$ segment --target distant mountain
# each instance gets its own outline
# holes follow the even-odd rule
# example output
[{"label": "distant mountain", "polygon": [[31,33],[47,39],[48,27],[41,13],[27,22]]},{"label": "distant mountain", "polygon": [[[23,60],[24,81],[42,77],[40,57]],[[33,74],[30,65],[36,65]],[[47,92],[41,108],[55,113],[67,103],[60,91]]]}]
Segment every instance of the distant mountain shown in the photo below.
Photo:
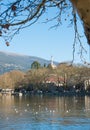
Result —
[{"label": "distant mountain", "polygon": [[[39,57],[31,56],[23,55],[12,53],[4,52],[0,52],[0,74],[2,74],[6,72],[8,72],[12,70],[17,70],[26,71],[30,69],[31,68],[31,64],[35,61],[37,61],[43,66],[45,63],[47,65],[51,62],[48,60],[46,60]],[[57,64],[59,63],[55,62],[53,63]]]}]

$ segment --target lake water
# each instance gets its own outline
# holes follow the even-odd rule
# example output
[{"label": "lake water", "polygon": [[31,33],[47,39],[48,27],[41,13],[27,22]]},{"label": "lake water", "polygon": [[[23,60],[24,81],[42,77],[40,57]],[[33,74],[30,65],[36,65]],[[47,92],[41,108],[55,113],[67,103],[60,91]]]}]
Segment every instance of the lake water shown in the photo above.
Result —
[{"label": "lake water", "polygon": [[0,96],[0,130],[90,130],[90,98],[89,96],[81,97],[67,97],[49,96],[24,96],[20,97],[16,96],[7,96],[3,95],[5,96]]}]

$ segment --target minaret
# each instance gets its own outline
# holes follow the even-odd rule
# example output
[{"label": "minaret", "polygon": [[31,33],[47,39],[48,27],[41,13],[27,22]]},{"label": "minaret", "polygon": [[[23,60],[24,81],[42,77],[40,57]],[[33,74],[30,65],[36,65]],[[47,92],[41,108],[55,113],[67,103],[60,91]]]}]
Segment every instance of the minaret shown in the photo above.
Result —
[{"label": "minaret", "polygon": [[51,56],[51,66],[54,70],[56,67],[56,65],[54,65],[53,60],[53,56]]},{"label": "minaret", "polygon": [[51,64],[53,67],[53,56],[51,56]]}]

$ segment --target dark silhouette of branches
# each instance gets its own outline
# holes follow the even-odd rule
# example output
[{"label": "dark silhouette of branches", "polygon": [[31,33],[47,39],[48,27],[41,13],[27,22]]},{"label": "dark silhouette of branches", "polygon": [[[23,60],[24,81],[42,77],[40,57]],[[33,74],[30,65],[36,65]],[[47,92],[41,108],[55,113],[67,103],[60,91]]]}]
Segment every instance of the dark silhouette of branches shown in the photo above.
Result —
[{"label": "dark silhouette of branches", "polygon": [[77,41],[77,39],[79,43],[81,48],[81,58],[82,60],[82,55],[83,51],[87,52],[86,51],[83,46],[81,41],[81,37],[78,31],[77,24],[77,13],[71,2],[73,0],[16,0],[8,1],[10,0],[4,1],[6,0],[0,0],[0,35],[3,39],[4,38],[6,45],[9,46],[9,43],[15,35],[19,33],[20,30],[30,26],[36,22],[39,18],[51,9],[52,11],[52,9],[56,12],[53,12],[53,16],[46,19],[45,23],[48,22],[52,22],[50,21],[56,20],[56,23],[50,28],[61,26],[59,25],[63,24],[63,16],[65,16],[65,20],[66,22],[68,18],[70,20],[69,22],[74,25],[75,35],[73,47],[73,61],[74,59],[75,45]]},{"label": "dark silhouette of branches", "polygon": [[77,24],[77,15],[76,10],[73,6],[73,19],[74,27],[75,35],[73,45],[73,58],[72,63],[74,60],[75,55],[74,57],[75,51],[75,46],[78,41],[80,45],[80,53],[79,51],[81,61],[85,63],[86,61],[83,55],[84,51],[86,54],[87,52],[84,47],[81,40],[82,36],[79,34]]},{"label": "dark silhouette of branches", "polygon": [[20,30],[27,27],[32,25],[33,24],[39,19],[41,15],[45,14],[49,9],[54,9],[54,8],[58,11],[56,12],[55,12],[53,17],[50,19],[46,20],[46,22],[49,22],[55,20],[57,21],[57,24],[52,26],[54,27],[59,26],[61,22],[61,18],[63,13],[66,13],[69,8],[71,8],[71,5],[69,1],[67,0],[17,0],[9,1],[1,0],[0,3],[0,36],[2,36],[4,38],[5,42],[10,42],[14,36],[14,35],[18,34]]}]

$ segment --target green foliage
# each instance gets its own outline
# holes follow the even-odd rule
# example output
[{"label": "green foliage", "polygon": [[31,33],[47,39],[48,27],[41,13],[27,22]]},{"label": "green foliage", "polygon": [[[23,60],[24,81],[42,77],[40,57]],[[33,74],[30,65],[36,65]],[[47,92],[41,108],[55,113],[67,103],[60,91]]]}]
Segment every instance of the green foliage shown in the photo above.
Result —
[{"label": "green foliage", "polygon": [[31,65],[31,69],[38,69],[42,66],[41,65],[38,61],[34,61]]}]

